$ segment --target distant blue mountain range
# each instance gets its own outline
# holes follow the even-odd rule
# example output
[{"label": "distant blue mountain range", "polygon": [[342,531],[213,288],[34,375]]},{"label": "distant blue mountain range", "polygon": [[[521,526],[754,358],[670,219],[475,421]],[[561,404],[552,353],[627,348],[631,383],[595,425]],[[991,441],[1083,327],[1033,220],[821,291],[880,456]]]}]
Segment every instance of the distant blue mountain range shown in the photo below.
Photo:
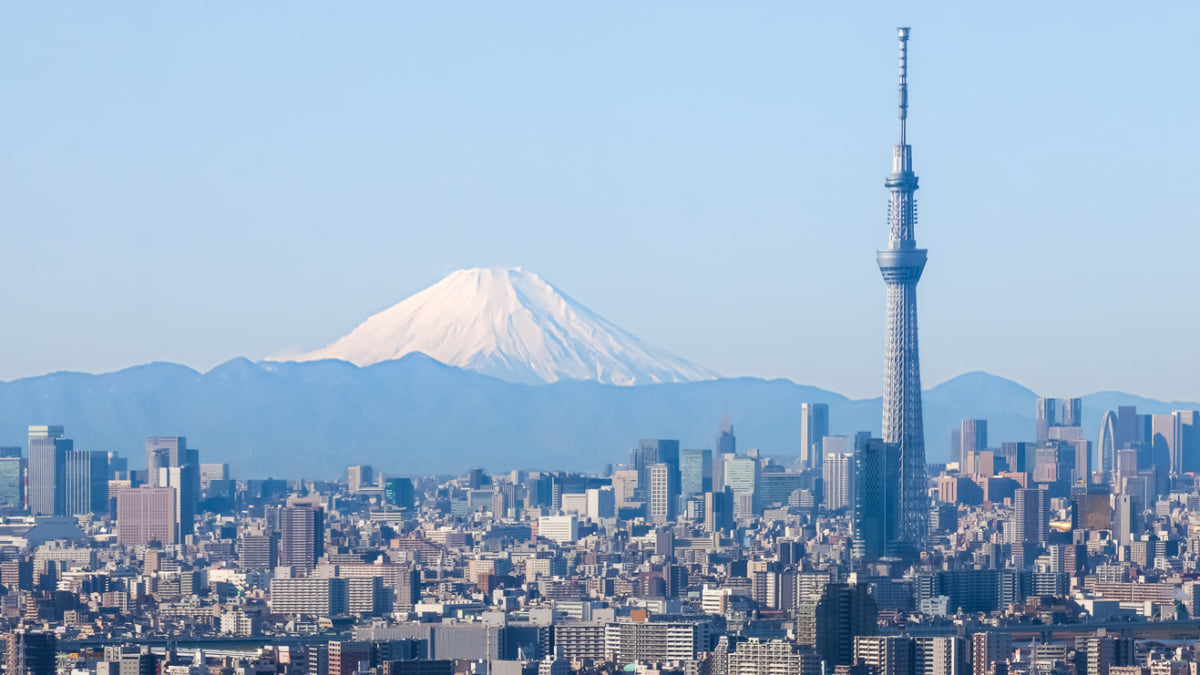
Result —
[{"label": "distant blue mountain range", "polygon": [[[748,378],[627,387],[575,381],[541,385],[513,384],[415,355],[362,368],[343,362],[273,363],[234,359],[204,374],[176,364],[154,363],[101,375],[58,373],[0,384],[0,445],[23,445],[28,424],[63,424],[80,449],[117,450],[136,467],[144,465],[143,438],[149,435],[186,435],[206,462],[229,462],[236,477],[332,477],[343,474],[346,464],[366,463],[389,475],[458,473],[473,465],[500,472],[514,468],[598,471],[606,464],[624,462],[639,438],[679,438],[684,447],[712,448],[723,408],[728,405],[741,449],[758,447],[767,455],[799,455],[799,405],[805,401],[830,404],[831,433],[850,435],[859,430],[880,431],[881,399],[853,400],[829,391],[785,381]],[[948,460],[951,430],[965,417],[987,418],[991,443],[1033,439],[1036,393],[1014,382],[978,371],[960,376],[926,391],[924,405],[928,460],[935,462]],[[1147,414],[1200,408],[1199,404],[1156,401],[1116,392],[1101,392],[1083,398],[1086,437],[1096,436],[1103,411],[1131,403]]]}]

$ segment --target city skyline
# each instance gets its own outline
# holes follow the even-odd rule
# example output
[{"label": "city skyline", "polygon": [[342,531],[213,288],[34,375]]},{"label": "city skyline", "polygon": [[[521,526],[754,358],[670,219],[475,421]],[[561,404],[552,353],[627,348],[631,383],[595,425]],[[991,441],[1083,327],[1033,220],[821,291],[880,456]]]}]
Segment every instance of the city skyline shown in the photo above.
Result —
[{"label": "city skyline", "polygon": [[[352,16],[323,17],[333,29],[365,28],[361,43],[337,38],[320,60],[293,40],[317,23],[312,10],[299,10],[275,57],[249,36],[271,16],[246,8],[244,30],[202,21],[181,34],[179,8],[140,16],[97,33],[79,27],[100,19],[88,8],[8,8],[5,24],[29,29],[0,46],[18,106],[0,114],[16,130],[0,213],[13,227],[12,250],[52,251],[61,274],[5,299],[10,322],[29,325],[65,316],[79,329],[10,336],[0,379],[64,370],[99,372],[164,359],[204,370],[241,354],[257,359],[287,348],[312,349],[454,268],[521,264],[551,278],[636,335],[728,376],[783,377],[856,396],[877,394],[878,299],[860,256],[874,244],[882,204],[872,187],[891,129],[868,113],[886,104],[890,68],[878,38],[900,23],[920,27],[925,62],[912,86],[922,102],[922,170],[931,185],[922,242],[939,251],[939,268],[923,282],[926,380],[936,383],[975,369],[1000,374],[1049,395],[1116,389],[1164,399],[1200,400],[1185,367],[1191,318],[1169,331],[1125,331],[1115,319],[1154,327],[1176,313],[1172,292],[1187,285],[1182,261],[1196,234],[1183,227],[1195,95],[1176,84],[1192,44],[1182,32],[1197,9],[1171,8],[1176,20],[1051,8],[1034,23],[972,7],[953,14],[890,7],[865,24],[831,8],[729,16],[717,9],[687,15],[670,6],[649,11],[619,44],[572,43],[514,15],[467,19],[460,34],[494,47],[495,68],[482,71],[514,86],[502,94],[478,77],[479,55],[469,49],[454,59],[419,34],[392,41]],[[1122,192],[1099,201],[1076,165],[1101,159],[1120,173]],[[1065,320],[1087,339],[1047,354],[1040,334]],[[982,175],[1022,175],[1019,187],[998,210]],[[1098,40],[1132,47],[1101,70],[1082,55]],[[1022,152],[974,141],[982,129],[1003,129]],[[1022,50],[999,59],[992,48],[1015,30],[1025,37]],[[432,101],[455,114],[437,119],[396,92]],[[451,26],[456,19],[431,9],[408,25]],[[496,24],[523,38],[528,50],[487,36]],[[1024,270],[1015,280],[977,272],[1015,262]],[[14,260],[14,275],[32,278],[38,256]],[[540,57],[560,48],[568,65],[556,70]],[[803,298],[801,312],[778,312],[780,298]],[[578,9],[560,9],[559,20],[601,19]],[[711,275],[703,261],[717,260],[738,274]],[[359,113],[354,130],[335,123],[347,110]],[[716,41],[734,48],[721,58],[704,50]],[[161,273],[157,261],[196,259]],[[571,206],[602,199],[606,207],[585,212]],[[683,20],[664,45],[650,39]],[[530,104],[547,90],[559,93],[539,109]],[[333,88],[344,108],[314,94]],[[658,256],[660,269],[647,269],[642,252]],[[473,112],[498,101],[490,118]],[[1118,237],[1136,221],[1138,237]],[[252,67],[218,69],[235,59]],[[198,97],[207,85],[223,95]],[[1144,274],[1134,262],[1156,261]]]}]

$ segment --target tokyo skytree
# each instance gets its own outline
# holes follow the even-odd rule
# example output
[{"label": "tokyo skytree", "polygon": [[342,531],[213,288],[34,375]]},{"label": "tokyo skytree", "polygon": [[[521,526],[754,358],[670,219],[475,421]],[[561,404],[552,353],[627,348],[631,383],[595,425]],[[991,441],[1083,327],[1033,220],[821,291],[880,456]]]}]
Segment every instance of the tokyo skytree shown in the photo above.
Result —
[{"label": "tokyo skytree", "polygon": [[917,552],[923,548],[928,528],[928,504],[919,359],[916,287],[926,262],[927,250],[916,248],[915,231],[917,208],[914,194],[919,181],[912,169],[911,146],[907,144],[905,130],[908,104],[906,75],[909,28],[899,28],[899,142],[893,149],[892,172],[887,176],[885,186],[891,191],[889,215],[890,233],[888,248],[877,253],[878,264],[887,288],[887,312],[885,342],[885,370],[883,400],[883,441],[898,449],[900,469],[898,492],[889,502],[896,511],[890,519],[894,524],[894,542],[903,548],[916,547]]}]

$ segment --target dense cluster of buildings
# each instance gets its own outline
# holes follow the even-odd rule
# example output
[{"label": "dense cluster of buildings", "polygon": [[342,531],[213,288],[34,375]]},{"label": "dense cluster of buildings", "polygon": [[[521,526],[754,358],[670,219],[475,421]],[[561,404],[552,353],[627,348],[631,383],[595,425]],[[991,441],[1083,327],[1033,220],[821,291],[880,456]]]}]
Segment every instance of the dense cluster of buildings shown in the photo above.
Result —
[{"label": "dense cluster of buildings", "polygon": [[1200,454],[1195,411],[1145,416],[1126,406],[1106,415],[1095,441],[1084,438],[1079,400],[1041,399],[1032,441],[989,444],[986,420],[963,420],[950,464],[929,466],[923,502],[930,528],[920,551],[897,540],[899,449],[868,434],[831,436],[828,408],[815,402],[802,406],[802,455],[785,457],[738,450],[731,422],[724,418],[712,448],[688,449],[669,439],[642,439],[623,463],[598,475],[515,471],[494,476],[476,468],[459,477],[385,477],[366,465],[350,466],[343,481],[233,480],[226,465],[203,465],[184,437],[146,439],[146,469],[131,470],[116,454],[78,453],[59,426],[31,426],[28,449],[4,450],[1,492],[14,496],[0,525],[0,611],[8,672],[441,673],[634,671],[721,675],[940,675],[1034,673],[1073,675],[1194,674],[1200,593],[1200,495],[1193,466]]}]

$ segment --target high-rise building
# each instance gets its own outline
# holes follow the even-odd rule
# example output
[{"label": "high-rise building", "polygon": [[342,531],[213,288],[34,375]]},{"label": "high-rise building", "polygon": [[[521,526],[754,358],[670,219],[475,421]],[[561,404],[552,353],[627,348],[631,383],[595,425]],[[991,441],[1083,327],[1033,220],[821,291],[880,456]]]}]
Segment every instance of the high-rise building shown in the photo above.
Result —
[{"label": "high-rise building", "polygon": [[713,487],[713,475],[712,452],[706,449],[683,449],[680,455],[680,492],[685,497],[690,497],[711,491]]},{"label": "high-rise building", "polygon": [[757,460],[744,455],[727,455],[724,469],[725,487],[732,495],[735,511],[739,500],[750,500],[752,511],[759,480],[759,465]]},{"label": "high-rise building", "polygon": [[73,449],[73,441],[65,438],[63,426],[45,425],[28,426],[29,457],[28,466],[29,475],[28,496],[30,512],[34,515],[66,515],[66,454]]},{"label": "high-rise building", "polygon": [[1099,438],[1096,448],[1098,456],[1093,466],[1098,470],[1110,474],[1114,469],[1115,452],[1118,447],[1117,442],[1118,415],[1111,411],[1106,411],[1102,420]]},{"label": "high-rise building", "polygon": [[108,512],[108,456],[107,452],[70,450],[65,454],[64,501],[64,514],[69,515],[98,514]]},{"label": "high-rise building", "polygon": [[21,455],[21,449],[17,447],[15,456],[8,454],[0,457],[0,509],[23,511],[27,506],[26,499],[27,461]]},{"label": "high-rise building", "polygon": [[1115,450],[1134,446],[1139,443],[1144,443],[1148,442],[1143,429],[1144,423],[1138,418],[1145,417],[1137,414],[1136,406],[1118,406],[1115,436]]},{"label": "high-rise building", "polygon": [[678,440],[660,439],[640,439],[637,447],[631,450],[629,468],[638,471],[638,485],[636,490],[641,499],[645,500],[649,498],[650,474],[650,467],[658,463],[664,463],[672,466],[676,476],[677,485],[680,465],[680,446]]},{"label": "high-rise building", "polygon": [[175,489],[168,487],[140,487],[123,489],[117,493],[117,540],[119,544],[132,547],[146,544],[155,541],[165,544],[178,544],[176,508],[177,498]]},{"label": "high-rise building", "polygon": [[984,452],[988,448],[987,435],[987,421],[980,419],[965,419],[961,421],[960,437],[961,455],[958,459],[960,472],[965,474],[969,470],[967,458],[971,453]]},{"label": "high-rise building", "polygon": [[1200,470],[1200,437],[1200,411],[1181,411],[1163,415],[1153,415],[1151,425],[1151,450],[1153,463],[1160,468],[1167,465],[1170,476],[1180,476],[1185,473]]},{"label": "high-rise building", "polygon": [[6,635],[6,672],[10,675],[54,675],[57,671],[57,641],[55,632],[28,631],[19,629]]},{"label": "high-rise building", "polygon": [[854,640],[858,636],[875,634],[877,613],[876,602],[871,598],[865,585],[838,583],[827,583],[819,593],[815,593],[799,605],[795,622],[796,642],[813,648],[829,666],[848,665],[853,664]]},{"label": "high-rise building", "polygon": [[734,434],[734,427],[727,407],[723,412],[719,427],[716,446],[717,453],[732,454],[736,454],[736,438]]},{"label": "high-rise building", "polygon": [[1013,539],[1011,543],[1044,543],[1049,532],[1049,520],[1050,512],[1048,491],[1041,489],[1017,489],[1014,493]]},{"label": "high-rise building", "polygon": [[914,644],[911,638],[904,636],[881,636],[863,635],[854,638],[854,661],[868,666],[875,675],[914,675]]},{"label": "high-rise building", "polygon": [[1050,439],[1049,429],[1057,424],[1056,404],[1058,400],[1051,398],[1038,398],[1036,402],[1036,441],[1040,444]]},{"label": "high-rise building", "polygon": [[285,507],[280,513],[280,541],[279,562],[280,566],[291,566],[309,573],[315,568],[317,561],[324,553],[324,512],[320,507],[310,504],[296,504]]},{"label": "high-rise building", "polygon": [[966,675],[966,657],[964,639],[957,636],[923,636],[914,638],[915,647],[913,672],[917,675]]},{"label": "high-rise building", "polygon": [[275,532],[258,534],[245,534],[239,537],[239,563],[241,567],[249,570],[270,571],[278,565],[278,538]]},{"label": "high-rise building", "polygon": [[896,517],[898,513],[898,477],[900,469],[898,448],[884,443],[881,439],[872,439],[858,448],[854,456],[854,476],[852,532],[852,550],[854,558],[858,560],[878,559],[886,554],[888,543],[896,539]]},{"label": "high-rise building", "polygon": [[1070,427],[1075,427],[1082,426],[1082,400],[1079,398],[1060,399],[1059,426]]},{"label": "high-rise building", "polygon": [[973,675],[989,675],[989,668],[994,664],[1007,664],[1013,654],[1013,642],[1011,633],[993,632],[984,631],[971,634],[971,642]]},{"label": "high-rise building", "polygon": [[915,229],[917,214],[915,192],[918,187],[918,179],[912,168],[912,153],[905,134],[908,103],[907,94],[907,56],[908,28],[900,28],[899,143],[894,147],[892,171],[884,183],[891,193],[889,210],[890,232],[888,248],[877,252],[878,264],[887,288],[887,312],[883,404],[883,441],[899,448],[901,467],[899,489],[898,539],[917,551],[923,547],[928,527],[929,504],[926,496],[927,486],[919,360],[916,288],[926,262],[927,250],[916,248]]},{"label": "high-rise building", "polygon": [[718,532],[727,530],[732,528],[732,516],[733,512],[732,495],[730,491],[723,491],[706,493],[704,497],[704,523],[706,532]]},{"label": "high-rise building", "polygon": [[826,455],[822,473],[824,488],[824,504],[827,510],[833,511],[850,508],[854,505],[854,455],[849,453],[840,453],[833,455]]},{"label": "high-rise building", "polygon": [[675,472],[672,466],[666,463],[658,463],[650,466],[649,514],[652,521],[656,523],[666,523],[675,521],[679,490],[675,478]]},{"label": "high-rise building", "polygon": [[374,472],[371,466],[367,465],[350,465],[347,470],[348,476],[348,488],[350,493],[356,493],[363,487],[373,485],[375,481]]},{"label": "high-rise building", "polygon": [[194,533],[195,509],[197,502],[195,491],[198,485],[197,474],[197,465],[188,463],[181,466],[166,466],[159,469],[158,485],[162,487],[169,487],[175,490],[176,497],[177,535],[178,541],[183,542],[187,536]]},{"label": "high-rise building", "polygon": [[819,468],[823,461],[823,453],[822,442],[825,436],[829,436],[829,412],[827,404],[815,403],[801,403],[800,443],[801,447],[801,463],[806,468]]},{"label": "high-rise building", "polygon": [[398,508],[411,509],[414,504],[414,491],[412,479],[404,477],[402,478],[387,478],[384,482],[384,500],[387,505]]},{"label": "high-rise building", "polygon": [[160,469],[164,467],[179,466],[190,463],[199,464],[198,453],[195,449],[188,449],[186,437],[153,436],[145,438],[145,446],[147,465],[147,485],[154,487],[165,487],[159,484]]}]

